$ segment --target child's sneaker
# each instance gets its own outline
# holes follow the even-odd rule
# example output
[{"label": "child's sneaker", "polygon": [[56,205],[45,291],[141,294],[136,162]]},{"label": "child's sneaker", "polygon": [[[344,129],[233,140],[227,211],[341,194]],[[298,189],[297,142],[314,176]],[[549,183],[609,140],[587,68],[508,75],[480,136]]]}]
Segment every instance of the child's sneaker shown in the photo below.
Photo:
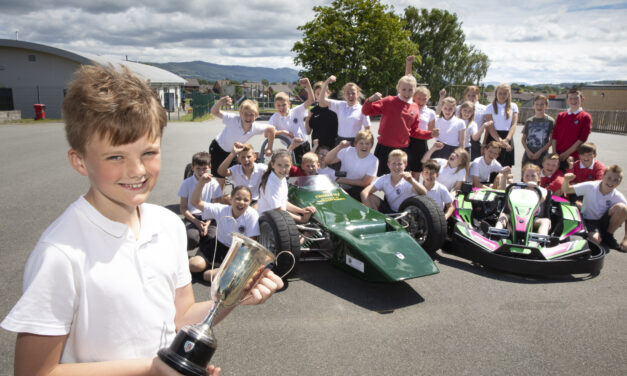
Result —
[{"label": "child's sneaker", "polygon": [[613,234],[604,234],[602,237],[602,243],[608,247],[608,248],[617,250],[622,252],[626,252],[622,250],[620,245],[614,237]]}]

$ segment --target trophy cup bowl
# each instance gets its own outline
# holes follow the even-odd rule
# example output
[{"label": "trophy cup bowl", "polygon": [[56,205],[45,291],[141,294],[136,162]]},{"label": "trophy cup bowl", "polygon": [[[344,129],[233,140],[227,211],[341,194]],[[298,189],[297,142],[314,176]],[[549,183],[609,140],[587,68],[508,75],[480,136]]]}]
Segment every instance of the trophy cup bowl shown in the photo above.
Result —
[{"label": "trophy cup bowl", "polygon": [[276,260],[275,256],[264,247],[255,241],[239,233],[233,233],[233,240],[230,248],[211,284],[211,298],[214,303],[213,307],[206,318],[200,323],[183,327],[177,334],[169,347],[160,349],[158,353],[159,358],[171,367],[184,375],[193,376],[206,376],[206,369],[217,346],[217,342],[213,334],[212,328],[215,320],[223,311],[233,309],[241,302],[241,298],[245,296],[255,287],[266,268]]}]

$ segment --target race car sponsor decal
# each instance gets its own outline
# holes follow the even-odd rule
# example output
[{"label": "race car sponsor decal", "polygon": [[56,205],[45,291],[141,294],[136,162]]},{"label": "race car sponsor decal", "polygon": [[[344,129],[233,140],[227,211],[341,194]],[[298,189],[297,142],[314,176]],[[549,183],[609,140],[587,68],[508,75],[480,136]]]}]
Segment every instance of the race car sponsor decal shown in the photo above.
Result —
[{"label": "race car sponsor decal", "polygon": [[346,255],[346,264],[351,267],[363,273],[364,273],[364,263],[348,255]]},{"label": "race car sponsor decal", "polygon": [[318,200],[317,203],[321,203],[335,201],[345,200],[345,198],[341,196],[339,192],[335,192],[331,193],[325,193],[313,196]]}]

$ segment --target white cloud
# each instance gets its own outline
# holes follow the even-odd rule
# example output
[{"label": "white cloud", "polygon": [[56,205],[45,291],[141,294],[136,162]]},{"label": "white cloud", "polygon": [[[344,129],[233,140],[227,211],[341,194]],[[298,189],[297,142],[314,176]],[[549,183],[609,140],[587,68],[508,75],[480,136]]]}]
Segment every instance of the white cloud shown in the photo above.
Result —
[{"label": "white cloud", "polygon": [[[215,63],[275,67],[293,67],[292,45],[302,37],[297,27],[313,19],[312,6],[329,4],[331,0],[259,0],[232,2],[213,0],[189,0],[182,2],[167,0],[110,0],[94,2],[79,0],[3,0],[0,6],[0,38],[13,38],[17,29],[21,39],[89,53],[108,54],[137,60],[158,62],[203,60]],[[625,2],[588,1],[575,3],[556,0],[531,0],[513,3],[498,0],[466,1],[383,0],[399,14],[408,6],[445,9],[457,14],[466,35],[466,41],[488,55],[491,62],[486,81],[519,82],[531,83],[615,79],[627,79],[627,55],[625,51],[627,6]]]}]

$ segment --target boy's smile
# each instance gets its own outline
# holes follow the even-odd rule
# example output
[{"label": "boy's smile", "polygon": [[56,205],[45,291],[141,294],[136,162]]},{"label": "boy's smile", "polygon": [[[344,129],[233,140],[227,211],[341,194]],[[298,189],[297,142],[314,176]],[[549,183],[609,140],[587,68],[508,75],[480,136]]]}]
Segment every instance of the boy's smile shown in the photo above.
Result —
[{"label": "boy's smile", "polygon": [[601,183],[599,187],[600,191],[604,194],[608,194],[620,184],[622,180],[622,176],[616,173],[609,171],[607,171],[603,177]]},{"label": "boy's smile", "polygon": [[84,198],[109,219],[127,223],[128,213],[133,213],[138,206],[146,201],[156,182],[159,174],[161,161],[160,148],[161,139],[149,140],[146,136],[132,143],[116,146],[111,145],[107,138],[103,139],[96,136],[87,145],[83,156],[72,150],[68,154],[74,168],[83,175],[88,176],[91,186]]},{"label": "boy's smile", "polygon": [[358,156],[362,158],[368,155],[369,154],[372,147],[372,143],[369,141],[364,139],[360,139],[357,143],[356,141],[355,147],[357,150]]}]

